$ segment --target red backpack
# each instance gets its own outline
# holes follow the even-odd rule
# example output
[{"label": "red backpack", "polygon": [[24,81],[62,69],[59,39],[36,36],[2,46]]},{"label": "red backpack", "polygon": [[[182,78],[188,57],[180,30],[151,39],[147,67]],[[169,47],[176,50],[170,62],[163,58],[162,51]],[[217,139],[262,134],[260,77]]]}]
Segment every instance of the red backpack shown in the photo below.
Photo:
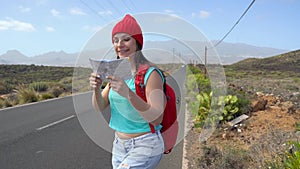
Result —
[{"label": "red backpack", "polygon": [[[161,131],[163,139],[164,139],[165,149],[164,154],[166,154],[170,153],[173,147],[175,146],[178,133],[177,111],[176,106],[176,98],[175,93],[172,87],[165,82],[164,85],[164,92],[166,96],[167,100],[166,106],[164,112],[162,123],[161,122],[162,127]],[[136,72],[135,82],[136,94],[142,98],[143,100],[147,102],[145,89],[144,78],[149,66],[145,65],[141,65],[137,73]],[[150,128],[152,133],[156,133],[153,125],[149,123]]]}]

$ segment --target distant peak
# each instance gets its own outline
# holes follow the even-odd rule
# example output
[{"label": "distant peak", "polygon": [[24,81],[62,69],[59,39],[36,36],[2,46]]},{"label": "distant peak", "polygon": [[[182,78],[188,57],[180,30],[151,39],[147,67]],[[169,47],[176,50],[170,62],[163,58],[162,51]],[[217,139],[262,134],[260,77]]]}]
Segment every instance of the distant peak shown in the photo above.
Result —
[{"label": "distant peak", "polygon": [[22,53],[17,50],[9,50],[5,53],[8,54],[13,54],[24,55]]}]

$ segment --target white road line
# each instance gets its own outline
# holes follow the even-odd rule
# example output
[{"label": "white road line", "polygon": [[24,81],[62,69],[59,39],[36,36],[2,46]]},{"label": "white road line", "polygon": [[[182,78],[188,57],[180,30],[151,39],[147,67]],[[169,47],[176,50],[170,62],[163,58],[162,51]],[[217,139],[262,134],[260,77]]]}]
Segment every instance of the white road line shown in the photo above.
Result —
[{"label": "white road line", "polygon": [[36,129],[37,130],[39,131],[52,126],[65,121],[75,117],[75,115],[71,115],[71,116],[65,118],[51,123],[49,124]]}]

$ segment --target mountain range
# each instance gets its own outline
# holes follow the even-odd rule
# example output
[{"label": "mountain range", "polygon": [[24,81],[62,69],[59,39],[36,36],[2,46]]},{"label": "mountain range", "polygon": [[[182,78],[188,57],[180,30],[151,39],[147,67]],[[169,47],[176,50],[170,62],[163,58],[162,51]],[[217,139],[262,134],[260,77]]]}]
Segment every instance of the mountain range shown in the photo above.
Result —
[{"label": "mountain range", "polygon": [[[71,53],[67,53],[63,51],[54,51],[42,54],[35,56],[29,57],[23,54],[17,50],[10,50],[0,56],[0,64],[33,64],[38,65],[61,66],[71,66],[78,65],[76,62],[79,56],[87,55],[91,54],[87,51],[83,52]],[[216,54],[217,52],[221,63],[225,65],[232,64],[248,58],[264,58],[288,52],[287,50],[271,48],[267,47],[260,47],[246,44],[238,43],[233,43],[223,42],[215,48]],[[168,41],[147,41],[145,44],[144,49],[159,49],[154,52],[145,51],[146,58],[148,53],[152,54],[151,57],[155,55],[155,61],[161,62],[166,57],[160,57],[168,55],[171,57],[175,55],[179,56],[182,58],[190,58],[185,60],[190,60],[194,57],[193,52],[187,46],[177,42],[174,40],[170,40]],[[188,45],[195,49],[204,48],[204,44],[196,42],[187,42]],[[98,49],[90,53],[94,53],[94,55],[98,55],[104,51],[107,51],[107,49]],[[210,43],[215,44],[215,40]],[[84,65],[88,64],[87,60]]]}]

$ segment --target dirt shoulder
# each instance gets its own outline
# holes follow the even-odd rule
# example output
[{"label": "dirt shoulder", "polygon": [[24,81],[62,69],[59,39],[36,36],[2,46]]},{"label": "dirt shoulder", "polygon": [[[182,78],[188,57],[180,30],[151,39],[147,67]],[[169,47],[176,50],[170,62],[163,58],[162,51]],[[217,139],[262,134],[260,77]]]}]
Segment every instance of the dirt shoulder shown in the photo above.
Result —
[{"label": "dirt shoulder", "polygon": [[226,125],[224,125],[216,130],[210,138],[205,142],[199,142],[199,136],[201,132],[199,129],[192,128],[186,137],[187,143],[186,151],[187,151],[188,168],[193,168],[197,169],[202,168],[207,168],[211,169],[216,168],[262,168],[266,161],[271,161],[287,149],[287,142],[293,140],[300,140],[300,132],[295,130],[295,124],[300,122],[300,110],[297,105],[290,101],[283,101],[280,97],[258,93],[258,97],[252,101],[252,108],[258,108],[249,114],[249,118],[245,120],[233,127]]}]

